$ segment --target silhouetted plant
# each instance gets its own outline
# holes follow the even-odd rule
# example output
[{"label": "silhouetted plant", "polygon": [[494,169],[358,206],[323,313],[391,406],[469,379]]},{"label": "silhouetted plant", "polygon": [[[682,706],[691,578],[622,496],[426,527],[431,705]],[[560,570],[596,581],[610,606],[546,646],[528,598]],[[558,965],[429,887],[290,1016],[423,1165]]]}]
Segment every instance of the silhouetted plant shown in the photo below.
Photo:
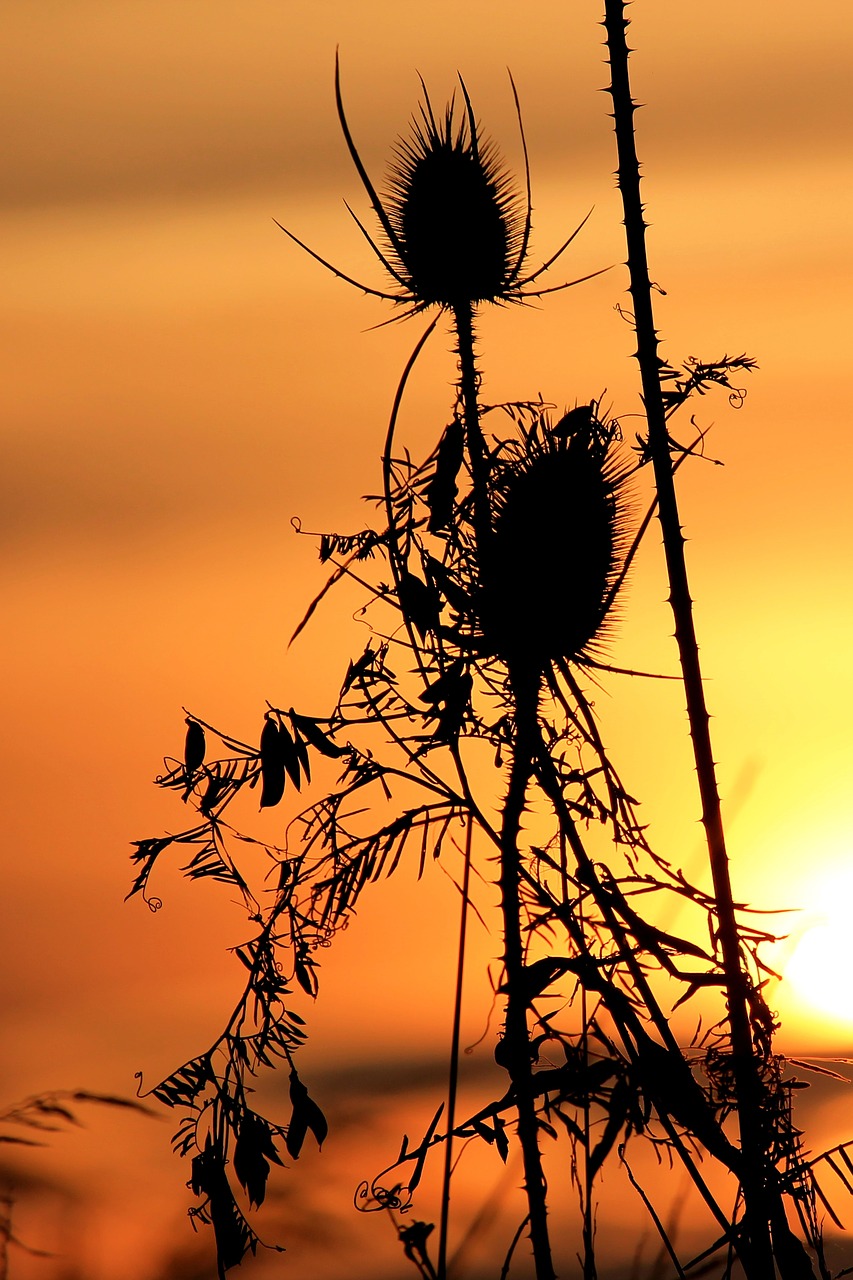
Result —
[{"label": "silhouetted plant", "polygon": [[[79,1126],[78,1112],[81,1104],[128,1110],[150,1116],[155,1113],[136,1099],[84,1090],[64,1090],[34,1095],[19,1102],[0,1107],[0,1151],[7,1147],[10,1153],[16,1149],[45,1147],[50,1136],[70,1126]],[[9,1273],[8,1251],[11,1244],[32,1257],[49,1258],[52,1254],[34,1247],[16,1236],[13,1229],[13,1211],[16,1199],[17,1176],[14,1167],[8,1167],[5,1159],[0,1158],[0,1280],[6,1280]]]},{"label": "silhouetted plant", "polygon": [[[481,304],[520,301],[549,291],[528,289],[570,244],[525,276],[530,234],[530,180],[521,196],[480,131],[464,84],[461,123],[452,101],[439,120],[427,95],[409,138],[398,143],[388,193],[380,200],[352,139],[336,74],[337,109],[349,149],[379,225],[378,240],[355,218],[397,288],[391,293],[358,283],[286,232],[339,277],[414,314],[437,308],[400,378],[386,435],[377,528],[319,535],[320,558],[334,569],[296,634],[329,588],[346,576],[362,586],[371,639],[348,667],[333,707],[324,715],[267,704],[256,744],[237,740],[189,714],[183,758],[167,760],[159,785],[179,792],[200,816],[186,831],[136,843],[134,888],[156,910],[148,880],[162,853],[178,852],[189,879],[216,878],[241,894],[255,931],[235,952],[247,972],[245,988],[217,1041],[150,1091],[183,1114],[174,1148],[191,1159],[196,1220],[213,1224],[221,1274],[259,1244],[247,1210],[263,1202],[271,1166],[327,1138],[326,1119],[296,1068],[306,1029],[294,1002],[318,993],[318,954],[348,921],[366,885],[393,873],[402,859],[462,858],[460,947],[449,1092],[423,1137],[357,1192],[360,1206],[406,1214],[434,1148],[445,1152],[437,1260],[429,1256],[431,1223],[397,1219],[403,1252],[423,1276],[445,1279],[453,1145],[478,1137],[506,1160],[513,1128],[522,1151],[526,1211],[503,1267],[527,1230],[538,1280],[554,1277],[542,1146],[564,1131],[580,1207],[584,1277],[595,1277],[595,1179],[608,1158],[620,1158],[648,1208],[679,1274],[716,1252],[738,1258],[749,1277],[811,1275],[810,1256],[784,1220],[787,1196],[824,1275],[817,1184],[791,1116],[792,1081],[772,1047],[773,1018],[764,1001],[760,945],[770,937],[736,908],[728,885],[716,786],[703,763],[706,721],[695,649],[671,475],[703,446],[703,433],[679,444],[667,424],[690,397],[717,386],[742,399],[732,378],[754,367],[746,356],[672,366],[659,361],[636,222],[640,217],[621,5],[607,5],[607,27],[647,425],[632,455],[599,399],[586,399],[558,417],[541,401],[481,405],[474,322]],[[714,894],[706,894],[652,848],[634,801],[606,751],[587,688],[607,673],[606,642],[620,590],[656,507],[663,524],[714,875]],[[503,946],[503,1023],[494,1056],[507,1075],[505,1092],[459,1122],[456,1099],[460,996],[472,865],[498,888]],[[401,403],[414,361],[443,315],[454,328],[459,370],[456,404],[429,457],[419,463],[395,442]],[[624,1154],[631,1135],[643,1135],[662,1158],[682,1163],[711,1216],[716,1236],[701,1258],[683,1264]],[[260,807],[277,807],[305,787],[314,797],[287,823],[281,847],[242,835],[226,817],[240,792],[259,789]],[[289,1070],[291,1111],[287,1122],[264,1118],[251,1105],[251,1079],[265,1066]],[[717,991],[727,1006],[684,1048],[669,1023],[673,1010],[703,992]],[[702,1157],[725,1170],[744,1197],[744,1211],[726,1209],[702,1168]],[[633,478],[651,460],[658,491],[641,520]],[[662,924],[668,902],[691,906],[697,925],[677,936]],[[265,901],[247,856],[264,860],[275,881]],[[847,1147],[821,1157],[844,1181]],[[537,821],[525,835],[521,817],[533,804]],[[727,1121],[738,1115],[740,1146]]]},{"label": "silhouetted plant", "polygon": [[[728,1066],[734,1090],[741,1143],[740,1177],[744,1203],[739,1252],[747,1273],[759,1280],[773,1280],[776,1262],[783,1277],[812,1274],[811,1262],[788,1227],[777,1170],[779,1155],[774,1142],[775,1115],[786,1086],[772,1051],[773,1018],[744,956],[731,883],[722,816],[684,553],[684,545],[673,478],[671,441],[667,428],[667,406],[676,406],[700,384],[679,382],[658,354],[659,342],[654,320],[651,283],[645,247],[645,223],[633,121],[635,107],[630,88],[625,0],[605,0],[605,20],[618,158],[618,181],[624,209],[633,315],[648,435],[643,443],[653,467],[674,619],[714,889],[720,953],[724,975],[730,1045]],[[728,366],[748,368],[751,364],[742,357]]]}]

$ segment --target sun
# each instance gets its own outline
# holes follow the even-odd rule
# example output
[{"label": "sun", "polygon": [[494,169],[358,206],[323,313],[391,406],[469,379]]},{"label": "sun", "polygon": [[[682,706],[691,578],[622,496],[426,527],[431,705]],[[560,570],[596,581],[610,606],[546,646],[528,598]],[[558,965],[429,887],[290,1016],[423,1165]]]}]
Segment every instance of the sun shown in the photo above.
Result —
[{"label": "sun", "polygon": [[784,984],[803,1012],[839,1023],[853,1024],[853,871],[841,873],[837,872],[814,886],[813,909],[808,911],[802,929],[794,932],[791,940],[793,947],[783,969]]},{"label": "sun", "polygon": [[784,976],[797,996],[812,1009],[835,1019],[853,1023],[853,942],[849,920],[845,923],[830,919],[807,928],[797,944],[784,972]]}]

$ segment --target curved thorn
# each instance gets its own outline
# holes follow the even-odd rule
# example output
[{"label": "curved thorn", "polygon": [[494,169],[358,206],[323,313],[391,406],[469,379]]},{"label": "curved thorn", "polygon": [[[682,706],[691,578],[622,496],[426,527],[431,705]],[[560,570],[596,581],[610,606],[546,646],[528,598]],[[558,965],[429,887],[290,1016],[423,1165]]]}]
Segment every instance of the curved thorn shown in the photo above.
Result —
[{"label": "curved thorn", "polygon": [[[424,312],[429,304],[419,303],[415,303],[406,310],[374,325],[368,327],[364,332],[371,332],[393,324],[396,324],[411,318]],[[395,299],[398,305],[404,301],[403,299]],[[435,318],[437,323],[438,317]]]},{"label": "curved thorn", "polygon": [[480,161],[477,126],[472,104],[463,78],[461,74],[457,73],[465,103],[471,141],[471,146],[473,157],[479,166]]},{"label": "curved thorn", "polygon": [[680,679],[680,675],[624,668],[600,662],[586,655],[578,665],[613,674],[668,681],[675,681]]},{"label": "curved thorn", "polygon": [[420,108],[422,117],[435,138],[440,137],[427,87],[424,79],[420,72],[416,72],[423,92],[424,102]]},{"label": "curved thorn", "polygon": [[612,265],[558,285],[534,291],[521,291],[515,292],[514,297],[520,299],[537,298],[554,292],[561,291],[597,277],[613,269]]},{"label": "curved thorn", "polygon": [[[508,67],[508,74],[512,90],[517,116],[524,160],[526,199],[526,215],[522,241],[517,261],[511,275],[518,276],[528,251],[532,219],[532,199],[529,158],[519,98],[515,82],[511,71]],[[530,282],[525,280],[522,284]]]},{"label": "curved thorn", "polygon": [[394,268],[384,255],[347,201],[344,200],[345,207],[376,256],[388,272],[404,289],[409,290],[409,284]]},{"label": "curved thorn", "polygon": [[376,214],[394,250],[403,262],[404,258],[401,244],[393,229],[387,214],[369,177],[354,143],[346,118],[341,93],[339,55],[336,49],[335,76],[335,86],[336,102],[339,120],[350,155]]},{"label": "curved thorn", "polygon": [[563,253],[570,245],[583,228],[593,212],[594,205],[562,246],[531,275],[517,282],[517,286],[521,288],[532,282],[547,270]]},{"label": "curved thorn", "polygon": [[347,275],[314,251],[274,218],[274,223],[281,230],[302,249],[338,278],[354,286],[366,294],[396,303],[402,301],[397,296],[374,289]]}]

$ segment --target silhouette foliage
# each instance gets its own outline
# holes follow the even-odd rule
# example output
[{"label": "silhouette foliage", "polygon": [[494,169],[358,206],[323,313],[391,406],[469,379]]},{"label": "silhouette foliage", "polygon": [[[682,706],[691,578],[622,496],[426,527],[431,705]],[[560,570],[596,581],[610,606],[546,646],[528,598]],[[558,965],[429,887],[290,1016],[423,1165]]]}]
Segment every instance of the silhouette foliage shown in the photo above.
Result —
[{"label": "silhouette foliage", "polygon": [[[241,895],[253,933],[234,952],[246,971],[244,989],[219,1038],[149,1092],[181,1116],[174,1149],[192,1157],[193,1220],[213,1225],[220,1276],[260,1244],[249,1211],[264,1202],[272,1166],[297,1161],[307,1142],[326,1142],[327,1120],[296,1067],[306,1033],[298,1002],[318,995],[320,955],[354,913],[363,891],[410,859],[419,869],[439,858],[460,870],[463,939],[472,866],[500,899],[502,1024],[494,1055],[506,1076],[504,1090],[461,1120],[456,1116],[457,1009],[449,1091],[424,1135],[357,1191],[358,1205],[393,1214],[405,1256],[423,1276],[446,1278],[449,1186],[460,1144],[481,1140],[504,1162],[517,1142],[523,1159],[525,1217],[507,1247],[503,1276],[526,1233],[538,1280],[555,1277],[542,1150],[560,1141],[572,1152],[563,1166],[579,1197],[584,1280],[596,1276],[595,1213],[598,1180],[607,1161],[621,1161],[657,1226],[679,1275],[712,1256],[728,1275],[735,1255],[751,1280],[777,1265],[784,1280],[826,1271],[818,1207],[826,1202],[791,1115],[796,1082],[772,1047],[774,1019],[764,1000],[760,946],[770,937],[732,902],[736,974],[726,950],[719,892],[707,893],[652,847],[636,801],[609,758],[589,692],[591,681],[609,679],[605,647],[634,553],[662,497],[640,518],[637,474],[660,455],[651,425],[629,450],[619,424],[590,393],[559,416],[541,400],[483,405],[474,332],[478,306],[518,300],[574,237],[537,271],[524,276],[530,229],[530,179],[520,192],[481,135],[464,83],[461,123],[452,101],[439,119],[426,95],[412,133],[397,145],[387,197],[381,201],[358,155],[344,111],[338,70],[335,94],[344,135],[379,227],[375,237],[358,222],[397,287],[393,293],[357,285],[413,313],[438,309],[401,377],[388,426],[374,524],[351,533],[319,534],[319,559],[333,570],[299,630],[331,587],[348,577],[362,588],[370,639],[350,663],[326,714],[270,704],[259,717],[257,742],[242,742],[188,712],[184,757],[168,759],[158,785],[177,792],[198,817],[182,832],[136,842],[132,894],[159,908],[149,882],[160,858],[175,854],[189,879],[216,879]],[[399,409],[414,360],[442,317],[452,326],[458,357],[457,398],[429,456],[417,462],[396,441]],[[711,1242],[700,1258],[682,1262],[626,1159],[626,1146],[639,1138],[686,1171],[710,1218]],[[744,395],[732,380],[754,366],[747,356],[669,366],[654,352],[669,477],[703,448],[703,431],[679,441],[668,424],[693,396],[721,387],[737,405]],[[446,1157],[436,1261],[430,1257],[432,1223],[408,1219],[427,1161],[439,1149]],[[289,807],[280,847],[249,836],[231,822],[232,805],[249,790],[262,808]],[[290,1078],[290,1117],[274,1121],[252,1109],[252,1080],[263,1068],[285,1068]],[[717,1013],[683,1046],[672,1030],[672,1011],[698,998]],[[733,991],[747,1020],[749,1062],[746,1076],[732,1035]],[[844,1146],[819,1157],[850,1190],[853,1168]],[[678,935],[664,925],[671,903],[687,907],[693,922]],[[707,1167],[721,1167],[734,1194],[724,1204]],[[811,1256],[786,1221],[791,1206]],[[265,892],[257,890],[258,866],[267,868]]]}]

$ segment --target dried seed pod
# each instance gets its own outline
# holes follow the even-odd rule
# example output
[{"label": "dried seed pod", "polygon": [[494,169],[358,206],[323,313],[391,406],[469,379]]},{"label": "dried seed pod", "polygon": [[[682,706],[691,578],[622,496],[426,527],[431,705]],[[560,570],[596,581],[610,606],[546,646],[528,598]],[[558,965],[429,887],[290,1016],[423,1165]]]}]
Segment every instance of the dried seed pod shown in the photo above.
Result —
[{"label": "dried seed pod", "polygon": [[188,783],[194,774],[201,766],[204,760],[206,749],[206,743],[204,730],[201,724],[187,716],[186,721],[187,727],[184,752],[184,766]]},{"label": "dried seed pod", "polygon": [[426,719],[437,719],[436,735],[440,738],[457,738],[460,731],[470,702],[473,681],[471,674],[467,671],[463,660],[459,659],[449,665],[445,672],[437,677],[424,691],[420,696],[421,701],[430,704],[432,710],[426,714]]},{"label": "dried seed pod", "polygon": [[287,773],[297,790],[301,788],[300,757],[294,739],[285,725],[282,722],[279,726],[279,746],[283,763]]},{"label": "dried seed pod", "polygon": [[464,454],[464,429],[461,421],[456,417],[444,431],[438,448],[434,474],[426,492],[426,500],[430,510],[429,532],[436,533],[450,524],[453,512],[453,503],[458,491],[456,478],[462,465]]},{"label": "dried seed pod", "polygon": [[280,729],[276,721],[268,716],[265,721],[260,740],[260,751],[262,782],[261,808],[276,806],[282,798],[285,787],[285,765],[281,747]]},{"label": "dried seed pod", "polygon": [[297,1159],[309,1129],[320,1147],[328,1134],[328,1126],[322,1111],[309,1095],[307,1088],[299,1078],[296,1070],[292,1069],[290,1075],[290,1096],[293,1107],[293,1111],[285,1140],[286,1149],[293,1159]]},{"label": "dried seed pod", "polygon": [[487,648],[507,661],[530,664],[540,669],[557,658],[581,663],[599,648],[624,555],[626,539],[625,466],[616,457],[612,444],[612,432],[590,414],[573,411],[522,456],[507,463],[495,481],[490,572],[478,595],[479,622]]},{"label": "dried seed pod", "polygon": [[247,1193],[250,1205],[260,1206],[265,1198],[267,1181],[270,1169],[270,1160],[281,1166],[282,1161],[276,1150],[269,1124],[252,1111],[246,1111],[241,1121],[234,1153],[234,1171],[240,1183]]},{"label": "dried seed pod", "polygon": [[307,782],[311,782],[310,759],[306,744],[298,729],[293,721],[293,717],[291,717],[291,721],[293,728],[293,742],[296,755],[301,771]]},{"label": "dried seed pod", "polygon": [[316,721],[308,717],[300,715],[291,710],[290,718],[294,726],[312,746],[325,756],[332,758],[337,758],[346,753],[346,748],[334,743],[330,737],[320,729]]},{"label": "dried seed pod", "polygon": [[439,594],[435,587],[424,582],[408,570],[401,575],[398,592],[399,601],[404,614],[418,631],[423,640],[429,632],[438,628],[441,602]]}]

